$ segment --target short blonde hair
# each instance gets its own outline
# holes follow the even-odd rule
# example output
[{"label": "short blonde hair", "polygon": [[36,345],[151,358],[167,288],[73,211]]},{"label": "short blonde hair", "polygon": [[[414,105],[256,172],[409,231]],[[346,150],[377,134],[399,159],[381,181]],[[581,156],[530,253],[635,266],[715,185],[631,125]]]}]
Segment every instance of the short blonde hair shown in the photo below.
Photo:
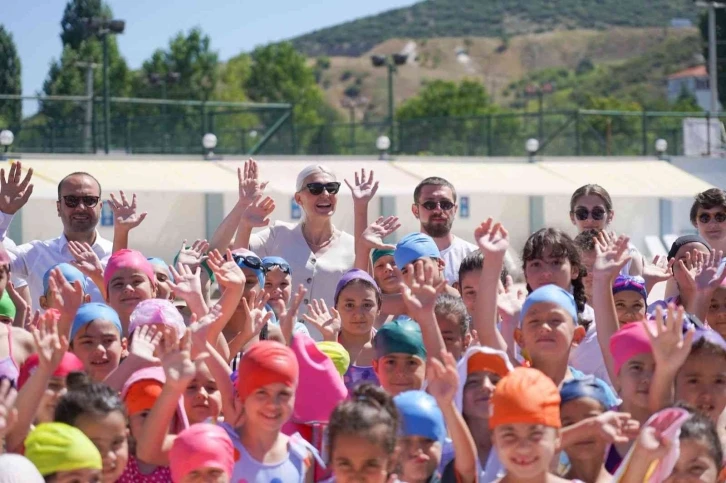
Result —
[{"label": "short blonde hair", "polygon": [[296,182],[296,192],[300,192],[304,187],[305,180],[310,176],[316,174],[320,173],[325,174],[332,177],[334,181],[337,181],[337,177],[335,175],[330,169],[323,165],[318,164],[314,164],[306,167],[298,174]]}]

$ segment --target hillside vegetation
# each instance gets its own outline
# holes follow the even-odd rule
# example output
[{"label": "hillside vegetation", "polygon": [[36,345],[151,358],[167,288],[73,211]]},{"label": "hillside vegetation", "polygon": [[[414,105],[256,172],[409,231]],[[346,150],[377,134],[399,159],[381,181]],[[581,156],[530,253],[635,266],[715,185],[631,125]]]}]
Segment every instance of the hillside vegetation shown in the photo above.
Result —
[{"label": "hillside vegetation", "polygon": [[672,18],[686,18],[695,22],[699,11],[690,0],[425,0],[411,6],[392,10],[309,33],[291,40],[295,47],[309,56],[329,55],[334,56],[358,56],[387,40],[395,38],[424,39],[442,37],[494,37],[503,38],[526,33],[540,33],[552,30],[569,29],[602,29],[613,26],[628,27],[667,26]]}]

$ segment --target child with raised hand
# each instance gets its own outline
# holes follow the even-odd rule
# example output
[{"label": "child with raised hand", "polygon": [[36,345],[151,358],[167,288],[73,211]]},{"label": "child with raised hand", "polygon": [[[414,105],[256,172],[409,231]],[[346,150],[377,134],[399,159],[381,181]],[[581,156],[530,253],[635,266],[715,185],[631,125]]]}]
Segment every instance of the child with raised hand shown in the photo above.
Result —
[{"label": "child with raised hand", "polygon": [[376,353],[372,343],[376,331],[373,326],[380,311],[381,296],[377,284],[367,272],[357,269],[351,269],[343,275],[337,285],[334,297],[335,307],[329,310],[323,300],[315,301],[308,306],[308,313],[302,316],[304,320],[315,327],[323,336],[324,340],[340,342],[352,357],[344,379],[349,390],[362,381],[371,382],[378,382],[373,365]]},{"label": "child with raised hand", "polygon": [[126,467],[129,457],[128,433],[125,407],[117,392],[104,384],[88,381],[83,377],[69,379],[69,391],[61,398],[56,407],[54,418],[55,422],[65,423],[81,430],[93,443],[101,454],[103,465],[103,470],[100,481],[104,483],[114,483],[120,478]]},{"label": "child with raised hand", "polygon": [[329,455],[329,464],[335,476],[329,481],[339,483],[388,483],[396,478],[393,474],[395,464],[396,442],[399,424],[399,414],[391,396],[381,388],[369,383],[362,383],[353,390],[349,399],[339,404],[331,414],[327,434],[327,443]]},{"label": "child with raised hand", "polygon": [[220,483],[231,483],[232,474],[234,465],[234,450],[232,442],[228,435],[221,427],[210,424],[194,424],[177,435],[170,450],[169,455],[172,480],[176,483],[195,483],[200,481]]},{"label": "child with raised hand", "polygon": [[[483,261],[484,257],[480,249],[469,254],[463,259],[459,268],[457,290],[458,290],[470,316],[472,318],[475,311],[476,296],[479,288],[479,281],[483,267]],[[512,284],[512,279],[504,265],[500,277],[501,283],[505,285]]]},{"label": "child with raised hand", "polygon": [[709,327],[719,333],[722,337],[726,338],[726,279],[714,290],[705,320]]},{"label": "child with raised hand", "polygon": [[183,394],[184,400],[184,408],[190,425],[206,422],[215,422],[221,417],[222,403],[221,394],[214,379],[205,363],[199,363],[196,368],[196,372],[193,378],[188,384]]},{"label": "child with raised hand", "polygon": [[60,309],[60,305],[62,305],[62,301],[57,298],[50,290],[50,282],[51,276],[56,269],[58,269],[66,281],[71,284],[78,282],[83,292],[83,302],[86,303],[90,302],[90,296],[87,292],[87,280],[85,275],[77,268],[73,265],[68,263],[58,263],[47,270],[43,277],[43,294],[39,296],[39,305],[43,310],[47,310],[51,308]]},{"label": "child with raised hand", "polygon": [[618,322],[621,325],[633,322],[638,322],[647,319],[647,294],[645,281],[642,277],[618,275],[612,285],[613,296]]},{"label": "child with raised hand", "polygon": [[[506,353],[483,346],[473,346],[468,349],[457,365],[459,382],[455,399],[456,407],[462,415],[473,437],[477,453],[477,464],[480,483],[493,482],[503,475],[502,466],[493,447],[488,422],[490,410],[490,401],[497,383],[513,369]],[[457,482],[453,464],[448,463],[443,473],[442,482]]]},{"label": "child with raised hand", "polygon": [[47,483],[64,483],[68,482],[87,483],[97,483],[100,479],[103,466],[101,456],[97,448],[84,433],[77,428],[63,423],[51,422],[41,424],[30,433],[25,441],[25,455],[36,467]]},{"label": "child with raised hand", "polygon": [[494,446],[507,473],[499,482],[506,483],[545,482],[552,483],[569,481],[550,473],[549,468],[559,449],[561,440],[560,397],[558,389],[551,379],[536,369],[519,367],[513,370],[498,383],[490,402],[491,410],[489,425],[493,435]]},{"label": "child with raised hand", "polygon": [[[268,306],[275,313],[274,323],[280,325],[280,321],[286,314],[292,298],[292,271],[290,265],[285,259],[275,256],[262,257],[262,266],[265,277],[263,291],[269,295]],[[297,315],[295,312],[294,319],[293,334],[301,334],[310,335],[306,326],[297,320]]]},{"label": "child with raised hand", "polygon": [[108,304],[118,313],[123,330],[123,335],[127,337],[131,314],[141,301],[156,298],[156,278],[153,267],[146,257],[136,250],[122,249],[113,254],[109,259],[104,272],[104,283],[106,290],[106,299]]},{"label": "child with raised hand", "polygon": [[123,329],[117,313],[107,305],[99,303],[86,303],[79,308],[73,320],[70,333],[70,351],[82,361],[84,370],[93,381],[102,382],[115,370],[119,367],[121,360],[127,349],[127,340],[122,334]]},{"label": "child with raised hand", "polygon": [[375,352],[373,363],[376,379],[387,392],[393,396],[405,391],[422,389],[424,384],[426,371],[427,353],[423,340],[420,325],[408,318],[399,318],[383,325],[373,338],[373,345]]},{"label": "child with raised hand", "polygon": [[174,296],[171,286],[169,282],[174,283],[175,279],[168,264],[163,259],[156,257],[148,257],[147,259],[151,264],[154,270],[157,290],[157,298],[164,300],[173,300]]},{"label": "child with raised hand", "polygon": [[[16,384],[20,367],[34,351],[33,338],[31,334],[26,330],[20,327],[14,327],[12,321],[8,320],[4,322],[0,323],[0,376],[5,377]],[[5,290],[3,297],[10,297]],[[8,311],[8,316],[12,313]]]},{"label": "child with raised hand", "polygon": [[460,297],[444,293],[438,296],[436,300],[435,311],[437,323],[447,351],[452,354],[457,361],[460,360],[464,352],[472,342],[472,336],[469,325],[469,317],[466,306]]}]

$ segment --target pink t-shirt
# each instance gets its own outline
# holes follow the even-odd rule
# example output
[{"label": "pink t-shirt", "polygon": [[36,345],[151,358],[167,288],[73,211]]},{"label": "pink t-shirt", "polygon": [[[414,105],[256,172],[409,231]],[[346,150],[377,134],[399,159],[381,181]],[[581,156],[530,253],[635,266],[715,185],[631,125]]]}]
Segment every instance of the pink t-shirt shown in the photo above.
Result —
[{"label": "pink t-shirt", "polygon": [[124,472],[117,481],[117,483],[172,483],[172,479],[169,467],[158,467],[150,474],[146,475],[141,473],[138,467],[137,459],[133,455],[129,455],[129,460]]}]

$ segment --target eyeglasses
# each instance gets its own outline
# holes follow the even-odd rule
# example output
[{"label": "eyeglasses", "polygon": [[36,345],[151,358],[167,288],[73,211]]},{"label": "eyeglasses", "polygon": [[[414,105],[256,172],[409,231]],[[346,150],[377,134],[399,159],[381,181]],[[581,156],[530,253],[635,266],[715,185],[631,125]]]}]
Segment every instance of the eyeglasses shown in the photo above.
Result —
[{"label": "eyeglasses", "polygon": [[331,194],[335,194],[339,191],[341,184],[340,182],[335,182],[323,183],[316,182],[312,183],[308,183],[306,186],[310,193],[316,196],[321,194],[324,190]]},{"label": "eyeglasses", "polygon": [[67,195],[62,197],[66,206],[69,208],[76,208],[82,202],[84,206],[91,208],[95,207],[98,203],[101,198],[98,196],[83,196]]},{"label": "eyeglasses", "polygon": [[268,262],[267,263],[263,263],[263,269],[265,272],[269,272],[271,270],[276,267],[280,269],[283,273],[287,274],[291,274],[291,270],[290,265],[286,263]]},{"label": "eyeglasses", "polygon": [[[707,224],[711,222],[712,216],[710,213],[701,213],[698,217],[698,221],[703,224]],[[713,214],[713,218],[716,223],[722,223],[726,222],[726,213],[722,212],[718,212]]]},{"label": "eyeglasses", "polygon": [[591,216],[594,221],[600,221],[604,219],[606,214],[606,210],[600,207],[595,207],[591,211],[584,207],[579,207],[574,212],[575,216],[578,220],[583,221],[587,220]]},{"label": "eyeglasses", "polygon": [[[258,270],[262,269],[262,262],[260,258],[256,256],[252,255],[246,255],[232,254],[233,259],[236,264],[241,268],[246,267],[254,270]],[[223,259],[227,260],[226,254]]]},{"label": "eyeglasses", "polygon": [[448,211],[452,209],[455,205],[454,203],[446,199],[442,200],[435,201],[429,200],[419,204],[428,211],[432,211],[438,208],[444,211]]}]

